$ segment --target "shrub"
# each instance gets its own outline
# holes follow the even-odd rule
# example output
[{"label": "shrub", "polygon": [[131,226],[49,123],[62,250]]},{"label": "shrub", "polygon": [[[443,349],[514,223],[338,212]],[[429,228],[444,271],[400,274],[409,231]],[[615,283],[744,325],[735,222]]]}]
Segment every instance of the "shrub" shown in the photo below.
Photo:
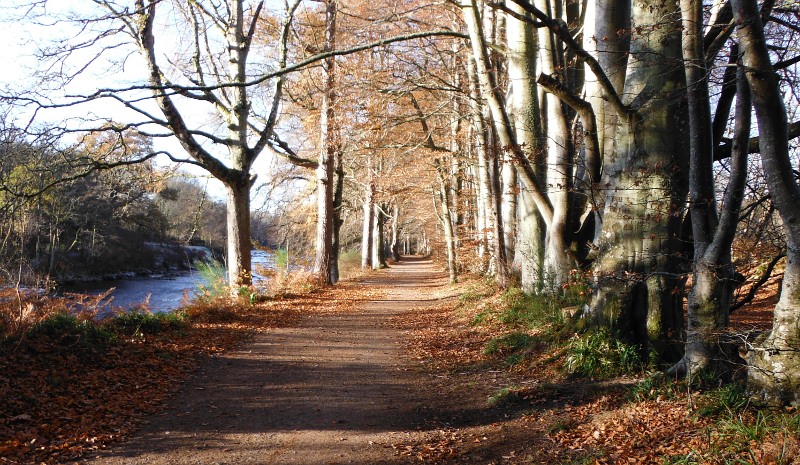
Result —
[{"label": "shrub", "polygon": [[534,337],[524,333],[516,332],[491,339],[485,346],[483,353],[487,355],[491,355],[500,353],[502,354],[520,351],[525,349],[532,345],[535,341]]},{"label": "shrub", "polygon": [[85,349],[97,349],[103,347],[114,339],[113,334],[105,328],[88,319],[81,319],[65,313],[59,313],[36,324],[29,329],[26,334],[29,339],[39,339],[44,338],[66,347],[75,347]]},{"label": "shrub", "polygon": [[130,312],[120,313],[105,323],[110,330],[132,336],[148,334],[157,334],[162,332],[180,329],[186,326],[186,314],[182,312],[154,313],[139,311],[132,311]]},{"label": "shrub", "polygon": [[227,279],[227,272],[223,264],[217,261],[212,260],[210,261],[199,261],[194,263],[194,267],[202,279],[202,283],[197,287],[196,296],[203,299],[211,300],[228,296],[229,290]]},{"label": "shrub", "polygon": [[624,343],[605,330],[599,330],[588,334],[575,337],[570,343],[565,363],[566,370],[571,374],[593,378],[605,378],[625,374],[631,374],[639,371],[644,367],[637,347]]},{"label": "shrub", "polygon": [[289,254],[287,248],[280,247],[275,250],[273,254],[274,266],[277,271],[283,275],[286,275],[289,271],[290,262],[289,258]]},{"label": "shrub", "polygon": [[673,399],[679,394],[679,388],[672,378],[665,376],[663,373],[659,372],[645,378],[632,387],[630,393],[630,399],[637,401],[661,399],[666,400]]}]

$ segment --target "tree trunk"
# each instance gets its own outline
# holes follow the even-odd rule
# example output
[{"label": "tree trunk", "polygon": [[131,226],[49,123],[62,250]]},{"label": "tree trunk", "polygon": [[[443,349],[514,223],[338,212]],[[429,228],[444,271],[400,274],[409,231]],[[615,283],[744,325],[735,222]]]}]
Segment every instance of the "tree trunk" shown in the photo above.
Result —
[{"label": "tree trunk", "polygon": [[[316,253],[314,265],[314,273],[318,275],[320,280],[328,284],[334,284],[332,273],[333,263],[334,195],[336,150],[334,136],[335,70],[335,58],[331,56],[323,61],[323,69],[324,83],[320,122],[320,138],[321,142],[318,161],[317,176],[317,216]],[[326,10],[325,51],[335,50],[336,0],[326,0]]]},{"label": "tree trunk", "polygon": [[492,234],[493,239],[492,246],[495,280],[498,285],[502,290],[509,286],[509,268],[506,253],[506,248],[504,243],[505,235],[503,228],[503,220],[501,214],[502,199],[503,195],[498,151],[496,144],[492,144],[491,149],[491,158],[487,161],[490,186],[490,208],[489,213],[491,217],[493,229]]},{"label": "tree trunk", "polygon": [[384,248],[384,228],[386,216],[381,205],[375,203],[374,208],[374,219],[372,237],[372,265],[373,269],[381,269],[386,267],[385,253]]},{"label": "tree trunk", "polygon": [[446,256],[449,279],[451,284],[456,284],[458,275],[455,242],[455,236],[449,204],[450,203],[449,192],[441,164],[438,160],[435,160],[439,189],[439,194],[438,194],[441,212],[440,220],[442,224],[445,236]]},{"label": "tree trunk", "polygon": [[342,163],[342,154],[336,146],[336,159],[335,166],[336,182],[333,197],[333,215],[332,224],[333,222],[331,254],[330,281],[332,285],[338,282],[340,278],[339,265],[339,259],[341,246],[340,239],[341,228],[344,222],[342,207],[343,207],[344,181],[345,174]]},{"label": "tree trunk", "polygon": [[462,5],[462,10],[470,39],[472,54],[476,69],[476,79],[480,87],[480,92],[485,99],[491,113],[499,144],[505,149],[509,150],[518,166],[518,170],[524,188],[528,190],[545,222],[549,224],[553,216],[553,207],[545,192],[541,179],[535,174],[530,162],[517,142],[511,121],[506,110],[503,96],[490,67],[490,63],[476,0],[470,0]]},{"label": "tree trunk", "polygon": [[714,185],[713,156],[713,128],[702,31],[703,7],[701,0],[681,0],[683,27],[683,50],[689,110],[690,147],[689,204],[694,252],[692,288],[688,298],[687,338],[684,358],[669,371],[673,374],[685,374],[692,378],[703,372],[709,372],[719,377],[726,377],[731,371],[730,357],[731,347],[721,337],[729,322],[729,307],[733,298],[733,283],[734,271],[731,261],[731,246],[738,218],[746,177],[747,145],[750,123],[750,96],[744,85],[740,85],[741,91],[737,99],[736,148],[722,218],[718,218]]},{"label": "tree trunk", "polygon": [[[548,92],[541,103],[546,115],[547,125],[545,136],[547,195],[553,207],[553,215],[546,234],[545,267],[545,288],[550,292],[555,292],[568,280],[570,269],[574,266],[568,249],[569,239],[569,228],[570,195],[573,185],[573,147],[570,126],[566,112],[560,100],[554,95]],[[561,46],[549,28],[539,28],[540,55],[542,73],[553,77],[559,69],[562,83],[568,81],[558,59],[561,54]],[[548,9],[552,4],[549,0],[537,0],[536,5],[540,10],[548,12],[553,19],[562,20],[560,8]]]},{"label": "tree trunk", "polygon": [[400,246],[399,239],[399,207],[395,201],[393,208],[392,217],[392,226],[391,245],[390,249],[394,262],[398,262],[402,259],[399,250]]},{"label": "tree trunk", "polygon": [[616,320],[624,333],[633,341],[642,344],[644,353],[654,350],[667,362],[676,362],[682,354],[678,336],[681,330],[683,317],[678,276],[680,260],[678,253],[682,211],[688,186],[685,169],[688,164],[685,132],[686,108],[682,105],[685,79],[681,62],[680,33],[677,23],[664,18],[679,18],[677,4],[668,2],[654,4],[644,0],[635,0],[632,11],[632,29],[646,31],[632,40],[624,94],[636,112],[624,121],[617,136],[618,150],[610,153],[603,165],[609,181],[600,239],[596,242],[598,257],[594,264],[597,287],[589,308],[589,314],[603,322]]},{"label": "tree trunk", "polygon": [[238,295],[238,287],[252,285],[251,262],[250,208],[250,181],[246,179],[237,184],[226,185],[227,193],[227,252],[228,280],[232,287],[232,295]]},{"label": "tree trunk", "polygon": [[[538,40],[537,31],[527,23],[509,15],[506,19],[507,29],[509,92],[508,109],[516,134],[516,139],[530,160],[537,175],[541,176],[544,170],[544,141],[541,124],[537,83]],[[527,190],[508,179],[512,171],[515,182],[517,174],[511,154],[507,151],[503,169],[510,173],[504,175],[505,184],[504,195],[518,197],[517,203],[508,199],[503,202],[503,216],[506,229],[506,241],[507,259],[514,257],[514,264],[519,270],[522,289],[529,293],[540,292],[543,283],[542,276],[543,240],[545,225],[530,195]],[[513,2],[508,5],[515,13],[528,17],[530,15]]]},{"label": "tree trunk", "polygon": [[372,258],[372,238],[373,224],[375,220],[375,209],[374,204],[375,190],[375,186],[372,179],[371,164],[368,160],[367,171],[368,169],[368,179],[364,194],[363,213],[364,217],[362,230],[361,265],[362,270],[370,269],[373,265]]},{"label": "tree trunk", "polygon": [[778,77],[771,64],[757,3],[753,0],[733,0],[732,4],[746,72],[758,124],[759,144],[765,178],[773,201],[780,215],[787,242],[786,264],[780,297],[775,309],[772,330],[754,342],[747,355],[748,366],[748,388],[759,402],[773,405],[800,404],[800,296],[800,188],[794,178],[793,169],[789,155],[787,114],[779,87]]}]

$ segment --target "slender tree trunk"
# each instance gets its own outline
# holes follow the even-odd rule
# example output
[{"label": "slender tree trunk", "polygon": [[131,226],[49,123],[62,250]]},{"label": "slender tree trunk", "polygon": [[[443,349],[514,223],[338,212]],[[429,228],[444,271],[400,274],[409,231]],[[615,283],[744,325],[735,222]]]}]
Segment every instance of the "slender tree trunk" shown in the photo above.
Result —
[{"label": "slender tree trunk", "polygon": [[229,283],[233,284],[232,293],[237,296],[239,286],[247,286],[252,283],[251,266],[250,206],[250,183],[248,179],[238,184],[231,184],[226,186],[228,195],[227,204],[227,254],[228,276]]},{"label": "slender tree trunk", "polygon": [[[335,58],[331,56],[323,61],[324,86],[320,122],[320,134],[321,144],[319,154],[317,173],[317,219],[316,252],[314,267],[314,273],[318,275],[320,280],[328,284],[334,284],[332,273],[333,261],[334,198],[336,149],[333,135],[335,94]],[[326,0],[325,51],[335,50],[336,0]]]},{"label": "slender tree trunk", "polygon": [[374,219],[372,237],[372,255],[373,269],[381,269],[386,267],[386,261],[384,245],[384,228],[386,216],[382,206],[376,203],[374,206]]},{"label": "slender tree trunk", "polygon": [[787,243],[786,264],[780,297],[774,310],[773,325],[770,331],[754,342],[747,355],[748,363],[748,388],[759,402],[775,405],[800,404],[800,295],[800,187],[795,179],[789,153],[787,116],[778,81],[778,77],[771,64],[757,3],[753,0],[731,0],[743,57],[743,62],[751,92],[758,125],[759,145],[764,173],[769,190],[781,218]]},{"label": "slender tree trunk", "polygon": [[475,165],[473,171],[477,180],[476,194],[475,198],[476,220],[478,240],[478,256],[481,261],[481,272],[487,272],[490,268],[490,243],[491,218],[489,212],[490,194],[487,164],[488,137],[487,130],[483,114],[482,99],[472,59],[470,60],[469,71],[468,75],[471,93],[470,103],[471,117],[470,135],[473,142],[471,148],[475,158]]},{"label": "slender tree trunk", "polygon": [[[545,253],[545,286],[551,292],[560,289],[560,285],[567,282],[573,263],[567,246],[569,242],[569,217],[570,195],[573,185],[573,171],[572,160],[573,150],[570,126],[566,112],[560,100],[548,91],[542,104],[546,112],[547,128],[545,135],[547,195],[553,205],[553,216],[546,235],[547,241]],[[561,45],[548,28],[539,28],[540,56],[542,73],[553,77],[561,67],[558,58],[561,54]],[[561,3],[548,0],[537,0],[536,5],[541,11],[549,12],[554,19],[562,20],[560,8],[553,9],[548,7]],[[561,81],[566,82],[565,70],[561,69],[559,73],[562,77]]]},{"label": "slender tree trunk", "polygon": [[399,207],[396,201],[393,206],[392,219],[392,227],[391,244],[390,251],[391,249],[392,258],[395,262],[399,262],[401,260],[400,247],[400,242],[399,238],[400,234],[399,229],[400,229],[399,222]]},{"label": "slender tree trunk", "polygon": [[523,183],[523,187],[529,191],[545,222],[549,224],[553,217],[553,207],[547,196],[541,180],[534,172],[531,163],[518,143],[505,107],[504,98],[492,72],[485,39],[482,28],[479,9],[476,0],[470,0],[461,6],[470,39],[472,54],[476,68],[476,79],[480,86],[481,94],[485,99],[492,116],[500,146],[510,151],[518,165],[518,172]]},{"label": "slender tree trunk", "polygon": [[[544,146],[537,85],[538,37],[536,30],[527,23],[508,14],[507,19],[508,71],[510,86],[508,105],[510,117],[514,126],[517,142],[530,160],[537,176],[542,176],[544,163]],[[514,256],[514,264],[519,270],[522,288],[526,293],[540,292],[543,282],[542,262],[544,251],[543,241],[545,225],[529,193],[524,187],[510,181],[512,173],[515,181],[517,175],[511,154],[507,151],[504,165],[505,195],[509,197],[505,200],[503,213],[506,230],[506,247],[509,261]],[[512,2],[508,6],[518,14],[530,17],[520,6]],[[512,196],[519,199],[515,202],[510,201]]]},{"label": "slender tree trunk", "polygon": [[344,180],[345,175],[342,162],[342,153],[336,146],[335,165],[336,182],[333,197],[333,217],[332,222],[333,224],[331,252],[330,283],[334,284],[338,282],[340,278],[339,265],[339,260],[341,245],[340,239],[341,229],[344,222],[342,206],[343,208]]},{"label": "slender tree trunk", "polygon": [[509,287],[509,266],[506,254],[506,248],[504,243],[505,237],[501,212],[503,194],[500,168],[499,161],[498,149],[494,143],[492,144],[491,159],[486,161],[490,164],[488,165],[490,187],[490,208],[489,212],[492,219],[493,230],[492,232],[493,240],[492,244],[495,279],[499,287],[502,289]]},{"label": "slender tree trunk", "polygon": [[731,261],[731,247],[738,219],[746,178],[747,151],[750,123],[750,100],[745,81],[740,78],[737,105],[735,146],[727,192],[724,200],[722,217],[718,218],[714,186],[713,153],[714,132],[712,123],[710,101],[702,31],[703,7],[701,0],[681,0],[683,24],[683,52],[689,109],[690,148],[689,203],[694,253],[692,288],[688,298],[687,340],[685,354],[681,361],[670,370],[670,374],[686,374],[691,378],[705,371],[722,377],[727,376],[732,368],[730,362],[731,346],[720,338],[729,323],[729,307],[733,299],[734,283],[734,271]]},{"label": "slender tree trunk", "polygon": [[437,170],[438,188],[439,192],[438,195],[441,213],[440,220],[443,227],[445,239],[447,267],[449,276],[450,283],[453,284],[457,282],[458,274],[455,241],[455,234],[451,215],[449,193],[444,173],[442,173],[442,165],[437,159],[435,162]]},{"label": "slender tree trunk", "polygon": [[375,220],[375,209],[374,205],[375,187],[372,176],[371,162],[368,158],[367,168],[368,174],[368,179],[364,194],[363,213],[364,217],[362,231],[361,269],[369,269],[373,267],[372,256],[372,238],[373,224]]}]

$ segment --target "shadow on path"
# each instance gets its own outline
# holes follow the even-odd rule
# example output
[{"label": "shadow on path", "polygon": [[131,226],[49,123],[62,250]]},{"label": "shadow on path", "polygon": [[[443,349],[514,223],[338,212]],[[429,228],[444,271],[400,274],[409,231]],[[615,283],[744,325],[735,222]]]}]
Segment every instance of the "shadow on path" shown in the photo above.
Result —
[{"label": "shadow on path", "polygon": [[184,386],[164,413],[151,419],[138,435],[116,449],[104,452],[94,463],[123,464],[261,463],[266,464],[401,463],[390,446],[428,423],[427,410],[417,397],[421,381],[401,357],[403,343],[400,332],[387,323],[393,316],[431,301],[431,291],[446,285],[446,276],[426,260],[410,258],[371,276],[362,285],[384,288],[388,293],[382,300],[362,301],[354,312],[316,315],[295,328],[279,328],[257,336],[241,349],[213,359]]}]

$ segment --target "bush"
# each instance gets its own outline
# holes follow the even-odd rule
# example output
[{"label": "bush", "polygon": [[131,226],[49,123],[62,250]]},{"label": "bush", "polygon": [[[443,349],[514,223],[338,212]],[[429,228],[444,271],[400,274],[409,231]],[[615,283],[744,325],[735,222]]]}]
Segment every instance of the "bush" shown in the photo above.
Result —
[{"label": "bush", "polygon": [[223,264],[212,259],[211,261],[199,261],[194,263],[194,267],[202,279],[202,283],[197,288],[197,297],[208,300],[226,297],[228,296],[229,290],[227,279],[227,272]]},{"label": "bush", "polygon": [[275,270],[285,276],[289,271],[290,262],[288,250],[282,247],[279,247],[274,251],[273,256]]},{"label": "bush", "polygon": [[100,326],[93,321],[84,319],[79,319],[74,316],[64,313],[59,313],[36,324],[29,329],[26,334],[29,339],[40,339],[44,338],[66,347],[73,347],[85,349],[97,349],[103,347],[114,340],[114,335],[105,328]]},{"label": "bush", "polygon": [[186,315],[182,312],[156,313],[137,311],[130,311],[132,312],[121,313],[106,322],[106,326],[113,331],[125,334],[130,336],[134,336],[147,334],[151,335],[174,330],[180,329],[186,326]]},{"label": "bush", "polygon": [[485,355],[504,354],[523,350],[533,345],[536,339],[534,337],[524,333],[515,332],[491,339],[486,345],[483,352]]},{"label": "bush", "polygon": [[592,378],[605,378],[619,375],[636,373],[642,370],[643,364],[637,347],[624,343],[605,330],[599,330],[592,333],[575,337],[570,343],[565,363],[566,370],[571,374]]},{"label": "bush", "polygon": [[658,399],[667,400],[676,398],[680,390],[679,386],[669,377],[659,372],[645,378],[632,387],[630,393],[630,398],[635,401],[653,400]]}]

